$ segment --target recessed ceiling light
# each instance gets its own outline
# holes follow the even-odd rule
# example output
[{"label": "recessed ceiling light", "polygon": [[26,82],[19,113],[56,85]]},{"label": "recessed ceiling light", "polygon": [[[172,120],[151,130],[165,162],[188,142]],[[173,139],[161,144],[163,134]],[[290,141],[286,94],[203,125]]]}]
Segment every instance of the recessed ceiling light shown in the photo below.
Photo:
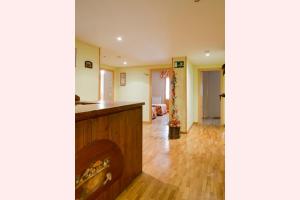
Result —
[{"label": "recessed ceiling light", "polygon": [[127,65],[127,62],[125,61],[122,63],[125,65]]},{"label": "recessed ceiling light", "polygon": [[122,41],[122,37],[120,36],[118,37],[117,38],[118,41]]},{"label": "recessed ceiling light", "polygon": [[210,56],[210,52],[209,51],[205,51],[205,56],[208,56],[206,57]]}]

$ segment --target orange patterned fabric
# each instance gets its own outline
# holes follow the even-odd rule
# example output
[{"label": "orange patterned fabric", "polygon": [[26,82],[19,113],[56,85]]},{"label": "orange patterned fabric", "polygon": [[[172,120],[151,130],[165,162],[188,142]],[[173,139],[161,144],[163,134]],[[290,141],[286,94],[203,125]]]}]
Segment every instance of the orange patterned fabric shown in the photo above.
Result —
[{"label": "orange patterned fabric", "polygon": [[155,119],[157,117],[156,108],[157,107],[152,107],[152,119]]},{"label": "orange patterned fabric", "polygon": [[161,116],[167,113],[167,109],[166,104],[154,104],[151,106],[156,108],[156,114],[159,116]]}]

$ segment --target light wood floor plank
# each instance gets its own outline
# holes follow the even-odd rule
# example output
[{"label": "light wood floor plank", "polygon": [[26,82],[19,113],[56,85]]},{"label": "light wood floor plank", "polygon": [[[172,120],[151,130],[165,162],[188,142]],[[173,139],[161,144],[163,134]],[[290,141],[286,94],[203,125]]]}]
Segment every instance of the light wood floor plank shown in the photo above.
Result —
[{"label": "light wood floor plank", "polygon": [[182,200],[224,200],[224,191],[225,187],[224,172],[225,165],[224,154],[224,127],[213,125],[206,125],[202,126],[194,125],[188,134],[182,134],[180,139],[176,140],[169,140],[168,137],[167,115],[154,119],[152,124],[144,124],[143,129],[143,172],[140,176],[136,178],[130,186],[118,196],[117,200],[132,200],[136,199],[143,200],[171,200],[175,199]]}]

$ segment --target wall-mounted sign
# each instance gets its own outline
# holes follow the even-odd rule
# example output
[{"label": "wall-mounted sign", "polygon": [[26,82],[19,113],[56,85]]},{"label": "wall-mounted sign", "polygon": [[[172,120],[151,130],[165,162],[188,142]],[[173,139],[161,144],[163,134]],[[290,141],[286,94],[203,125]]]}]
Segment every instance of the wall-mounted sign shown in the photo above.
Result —
[{"label": "wall-mounted sign", "polygon": [[85,68],[93,68],[93,63],[90,61],[85,61]]},{"label": "wall-mounted sign", "polygon": [[184,61],[175,61],[174,64],[174,68],[183,68],[184,66]]}]

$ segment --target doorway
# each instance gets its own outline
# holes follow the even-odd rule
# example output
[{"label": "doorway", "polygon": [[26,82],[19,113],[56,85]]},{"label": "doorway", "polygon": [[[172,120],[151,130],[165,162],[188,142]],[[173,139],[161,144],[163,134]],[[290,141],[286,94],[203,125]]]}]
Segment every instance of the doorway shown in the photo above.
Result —
[{"label": "doorway", "polygon": [[167,128],[168,127],[169,117],[169,109],[170,87],[170,79],[168,73],[169,69],[151,69],[150,72],[150,118],[152,125],[158,126],[159,127],[163,127]]},{"label": "doorway", "polygon": [[199,91],[198,100],[199,100],[198,107],[198,120],[199,124],[208,125],[220,125],[222,120],[221,100],[220,96],[221,92],[222,80],[221,76],[222,76],[220,69],[216,70],[210,69],[212,70],[199,70],[199,79],[198,83],[199,87]]},{"label": "doorway", "polygon": [[208,72],[203,72],[203,123],[206,124],[220,124],[220,101],[219,97],[220,91],[220,73],[217,71],[206,71]]},{"label": "doorway", "polygon": [[100,101],[111,102],[115,101],[114,100],[114,72],[111,70],[105,69],[101,69],[100,72],[100,92]]}]

